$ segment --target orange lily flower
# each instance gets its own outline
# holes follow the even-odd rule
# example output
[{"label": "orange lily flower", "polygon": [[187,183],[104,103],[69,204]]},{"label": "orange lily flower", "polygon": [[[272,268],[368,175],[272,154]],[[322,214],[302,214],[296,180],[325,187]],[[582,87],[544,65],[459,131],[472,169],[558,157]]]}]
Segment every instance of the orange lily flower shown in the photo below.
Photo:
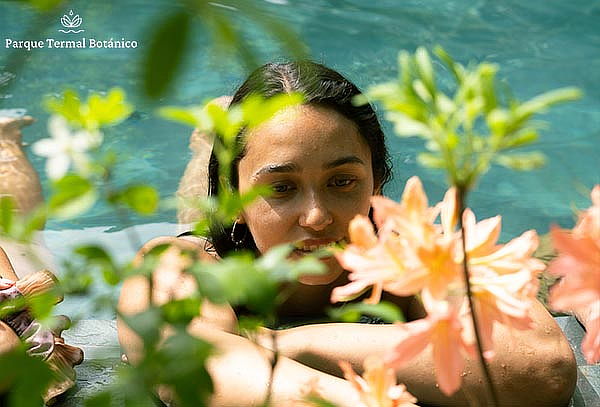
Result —
[{"label": "orange lily flower", "polygon": [[549,272],[563,278],[551,289],[549,301],[553,309],[564,311],[574,311],[583,321],[587,331],[582,344],[582,350],[586,359],[590,363],[596,363],[600,361],[600,185],[596,185],[591,194],[592,206],[581,214],[575,227],[570,231],[559,229],[555,227],[551,227],[551,234],[554,246],[560,254],[550,265]]},{"label": "orange lily flower", "polygon": [[461,383],[461,376],[464,366],[464,354],[474,355],[474,347],[471,340],[465,334],[459,312],[460,300],[454,297],[451,301],[439,301],[425,291],[423,297],[423,302],[428,314],[426,318],[398,325],[401,340],[388,356],[386,362],[392,366],[397,367],[403,366],[427,348],[432,347],[432,351],[437,380],[441,391],[448,396],[459,390]]},{"label": "orange lily flower", "polygon": [[340,361],[339,365],[343,372],[345,378],[349,381],[359,394],[362,403],[359,407],[419,407],[415,404],[418,400],[406,390],[406,386],[402,384],[398,384],[394,370],[385,364],[380,358],[370,357],[365,360],[364,365],[365,371],[362,377],[356,374],[348,361]]}]

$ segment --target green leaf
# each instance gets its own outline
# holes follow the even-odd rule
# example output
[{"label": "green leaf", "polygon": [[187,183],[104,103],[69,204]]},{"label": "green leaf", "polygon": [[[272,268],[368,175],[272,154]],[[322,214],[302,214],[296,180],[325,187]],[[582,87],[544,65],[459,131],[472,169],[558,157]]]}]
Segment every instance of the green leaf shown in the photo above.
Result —
[{"label": "green leaf", "polygon": [[497,155],[493,160],[498,164],[511,169],[522,171],[526,171],[536,169],[541,167],[545,165],[546,159],[542,153],[538,152],[532,152],[528,153],[524,153],[508,155]]},{"label": "green leaf", "polygon": [[184,299],[172,300],[166,303],[161,306],[162,314],[164,318],[165,322],[172,324],[180,324],[186,326],[194,318],[200,315],[202,300],[201,298],[186,298]]},{"label": "green leaf", "polygon": [[195,128],[201,126],[200,122],[197,116],[197,111],[202,110],[197,107],[184,108],[174,107],[163,107],[158,110],[157,114],[165,119],[181,123]]},{"label": "green leaf", "polygon": [[420,164],[426,167],[431,168],[438,169],[442,169],[446,168],[446,162],[443,157],[437,154],[431,153],[423,152],[418,154],[417,159]]},{"label": "green leaf", "polygon": [[301,104],[304,98],[301,93],[294,92],[292,93],[279,94],[267,99],[262,98],[260,95],[253,95],[245,99],[242,104],[242,108],[244,120],[249,128],[253,128],[270,119],[279,112],[287,108]]},{"label": "green leaf", "polygon": [[485,116],[487,124],[493,136],[500,138],[504,136],[507,131],[508,125],[510,118],[508,113],[505,109],[497,108],[492,110]]},{"label": "green leaf", "polygon": [[25,346],[20,346],[7,353],[0,355],[0,382],[7,386],[11,391],[7,394],[8,405],[16,407],[39,407],[43,405],[42,396],[53,377],[53,373],[48,365],[38,358],[32,357],[26,354]]},{"label": "green leaf", "polygon": [[444,62],[454,76],[457,83],[462,83],[464,78],[464,71],[461,65],[455,62],[451,56],[440,46],[436,46],[434,49],[434,52],[442,62]]},{"label": "green leaf", "polygon": [[51,112],[58,114],[64,117],[67,121],[80,127],[85,127],[86,123],[86,120],[83,114],[82,104],[77,93],[71,89],[65,89],[61,97],[52,97],[46,98],[44,104],[46,109]]},{"label": "green leaf", "polygon": [[108,91],[106,96],[104,97],[97,93],[90,94],[85,109],[87,114],[86,121],[86,128],[93,129],[105,126],[114,125],[129,117],[133,110],[133,107],[126,100],[125,92],[120,88],[113,88]]},{"label": "green leaf", "polygon": [[51,291],[52,292],[46,292],[27,297],[27,302],[28,308],[31,312],[34,318],[42,323],[50,317],[54,306],[57,301],[57,297],[55,293]]},{"label": "green leaf", "polygon": [[60,218],[71,218],[81,214],[91,208],[97,200],[97,194],[96,190],[90,181],[78,175],[72,174],[68,174],[59,180],[53,183],[54,192],[49,200],[49,210],[51,215]]},{"label": "green leaf", "polygon": [[112,405],[112,393],[109,391],[101,391],[103,392],[96,393],[85,399],[84,403],[85,407],[106,407]]},{"label": "green leaf", "polygon": [[105,281],[110,285],[115,285],[122,281],[120,269],[115,264],[109,253],[103,248],[99,246],[90,245],[88,246],[83,246],[77,247],[74,251],[74,253],[84,258],[88,264],[84,267],[87,271],[88,265],[99,267]]},{"label": "green leaf", "polygon": [[394,125],[394,130],[397,135],[401,137],[422,136],[427,138],[431,136],[431,132],[430,128],[422,123],[407,116],[401,113],[393,111],[388,111],[385,116],[387,120],[391,121]]},{"label": "green leaf", "polygon": [[530,128],[526,128],[515,134],[502,140],[500,145],[502,149],[515,148],[525,146],[533,143],[539,139],[539,133],[534,129]]},{"label": "green leaf", "polygon": [[16,209],[14,199],[10,196],[2,196],[0,199],[0,229],[4,235],[5,234],[10,235],[13,229],[14,213]]},{"label": "green leaf", "polygon": [[576,100],[582,97],[582,92],[578,88],[570,87],[549,91],[537,96],[522,104],[516,109],[515,113],[517,117],[524,118],[531,116],[532,114],[545,112],[546,109],[551,106],[558,103]]},{"label": "green leaf", "polygon": [[140,184],[127,187],[126,189],[119,194],[119,201],[122,202],[139,214],[144,215],[151,215],[157,211],[160,198],[157,190],[149,185],[144,185]]},{"label": "green leaf", "polygon": [[214,304],[223,304],[227,302],[227,297],[220,281],[213,273],[203,272],[203,264],[197,262],[197,267],[193,267],[188,271],[192,271],[198,284],[198,290],[201,296],[207,299]]},{"label": "green leaf", "polygon": [[191,19],[189,15],[185,10],[168,15],[153,28],[152,37],[149,42],[149,50],[143,64],[144,74],[144,92],[150,97],[155,99],[165,94],[176,76],[182,64],[185,52],[188,47],[189,38],[191,33]]},{"label": "green leaf", "polygon": [[205,406],[207,398],[213,390],[212,380],[205,367],[206,361],[211,354],[213,349],[212,345],[187,333],[183,328],[167,339],[161,349],[159,358],[160,364],[154,366],[157,374],[155,380],[159,383],[168,385],[174,389],[178,403],[183,406]]},{"label": "green leaf", "polygon": [[433,68],[429,54],[424,47],[418,47],[415,53],[415,60],[418,73],[423,84],[427,90],[430,99],[435,96],[436,92],[436,88]]},{"label": "green leaf", "polygon": [[309,395],[304,398],[304,400],[306,400],[313,407],[338,407],[337,405],[317,395]]},{"label": "green leaf", "polygon": [[379,318],[387,322],[405,321],[404,320],[403,314],[397,306],[389,302],[381,302],[377,304],[369,304],[363,302],[347,304],[337,308],[333,308],[328,311],[328,315],[333,319],[345,322],[355,322],[359,320],[362,315],[366,315]]},{"label": "green leaf", "polygon": [[155,345],[160,338],[160,332],[162,323],[161,312],[159,308],[151,307],[137,314],[129,315],[121,314],[120,317],[126,324],[130,328],[141,337],[145,345],[149,348]]},{"label": "green leaf", "polygon": [[47,12],[59,7],[60,6],[64,3],[64,0],[25,0],[26,3],[28,3],[34,7],[41,11]]},{"label": "green leaf", "polygon": [[495,89],[495,78],[498,68],[495,64],[485,63],[481,63],[478,70],[480,77],[480,89],[484,102],[484,110],[486,113],[491,111],[497,107],[497,99]]}]

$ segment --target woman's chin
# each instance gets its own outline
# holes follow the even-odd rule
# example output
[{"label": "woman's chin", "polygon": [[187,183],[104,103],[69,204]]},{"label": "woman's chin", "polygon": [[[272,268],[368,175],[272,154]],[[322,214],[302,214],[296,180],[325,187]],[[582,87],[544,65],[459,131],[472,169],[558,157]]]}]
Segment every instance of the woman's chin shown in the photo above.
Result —
[{"label": "woman's chin", "polygon": [[309,285],[327,285],[337,280],[344,270],[333,256],[329,257],[323,258],[321,260],[327,267],[328,271],[324,274],[309,274],[303,275],[298,278],[298,282],[302,284]]}]

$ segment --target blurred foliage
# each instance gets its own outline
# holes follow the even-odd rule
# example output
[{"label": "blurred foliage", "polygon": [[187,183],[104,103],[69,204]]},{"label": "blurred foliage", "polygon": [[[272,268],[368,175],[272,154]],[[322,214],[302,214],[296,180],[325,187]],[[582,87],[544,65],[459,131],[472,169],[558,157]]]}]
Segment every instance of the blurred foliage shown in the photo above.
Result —
[{"label": "blurred foliage", "polygon": [[213,152],[219,163],[219,193],[217,197],[210,196],[191,204],[198,206],[201,212],[208,215],[198,222],[194,229],[194,234],[206,236],[211,223],[230,225],[243,208],[260,196],[267,196],[271,191],[266,187],[256,187],[242,194],[232,188],[229,182],[231,165],[233,161],[240,152],[241,144],[239,138],[241,132],[242,136],[253,128],[268,120],[280,110],[302,103],[303,95],[296,93],[276,95],[266,100],[259,95],[252,95],[245,99],[240,105],[232,106],[226,109],[214,103],[209,102],[205,106],[179,107],[164,107],[158,110],[158,114],[167,119],[191,126],[207,134],[212,134],[213,140]]},{"label": "blurred foliage", "polygon": [[214,53],[222,58],[232,54],[239,57],[247,70],[252,70],[259,66],[258,59],[249,40],[240,26],[240,17],[261,27],[263,31],[277,40],[282,46],[283,51],[295,59],[305,59],[309,56],[307,48],[289,26],[271,17],[258,2],[251,0],[227,0],[217,3],[207,0],[180,0],[181,8],[166,14],[154,24],[149,35],[149,50],[143,64],[144,91],[147,96],[156,99],[164,95],[174,84],[190,49],[190,43],[194,26],[197,23],[209,32],[212,41],[205,45],[212,46]]},{"label": "blurred foliage", "polygon": [[393,123],[396,134],[402,137],[418,136],[424,140],[427,151],[417,156],[422,165],[445,170],[451,184],[465,190],[470,190],[493,163],[517,170],[531,170],[544,164],[546,158],[539,152],[533,151],[513,153],[515,149],[531,145],[539,138],[539,125],[530,120],[537,114],[542,113],[555,104],[578,99],[582,93],[576,88],[564,88],[544,93],[524,102],[512,98],[504,103],[496,90],[497,65],[485,62],[466,67],[455,61],[439,46],[435,52],[452,76],[455,83],[450,96],[437,86],[432,62],[426,48],[420,48],[412,55],[404,51],[400,52],[398,60],[400,74],[398,80],[370,87],[365,95],[357,97],[356,103],[364,103],[368,100],[381,102],[386,110],[385,117]]},{"label": "blurred foliage", "polygon": [[[435,52],[455,78],[456,86],[451,97],[438,88],[429,54],[421,47],[415,54],[401,53],[399,59],[401,74],[399,80],[370,88],[365,97],[357,98],[358,103],[371,99],[382,103],[400,136],[419,136],[425,140],[428,151],[418,157],[423,164],[448,171],[451,183],[469,190],[492,163],[518,169],[536,168],[544,161],[539,153],[511,153],[515,149],[532,144],[539,136],[531,118],[554,104],[580,97],[576,89],[564,89],[546,93],[525,102],[510,100],[502,104],[494,85],[497,66],[486,63],[464,68],[439,48]],[[122,365],[113,384],[87,399],[86,406],[152,405],[160,384],[166,386],[178,406],[203,406],[214,387],[204,365],[212,350],[211,345],[186,333],[187,323],[200,314],[203,300],[244,306],[256,315],[244,320],[245,327],[257,327],[261,322],[274,320],[276,307],[287,295],[279,288],[295,281],[300,274],[324,272],[324,265],[315,258],[305,257],[299,261],[288,261],[291,246],[279,246],[256,260],[249,252],[232,255],[217,263],[202,262],[195,253],[181,252],[191,262],[184,268],[199,282],[197,292],[188,298],[151,306],[136,315],[118,315],[142,339],[144,352],[133,365]],[[66,90],[59,98],[47,98],[44,103],[51,113],[65,118],[73,129],[83,131],[92,141],[84,153],[89,156],[91,172],[74,171],[54,180],[48,203],[28,216],[16,214],[13,200],[0,197],[0,230],[1,236],[28,243],[48,217],[73,218],[88,210],[99,200],[106,200],[126,222],[130,211],[144,215],[153,214],[162,200],[158,192],[152,185],[136,183],[117,188],[113,184],[113,172],[119,165],[116,152],[100,152],[102,129],[122,122],[134,111],[122,89],[114,88],[105,94],[91,93],[84,102],[74,90]],[[249,41],[235,21],[239,14],[278,40],[284,49],[296,59],[307,57],[307,49],[287,25],[270,17],[257,2],[250,0],[227,0],[216,3],[206,0],[180,0],[178,8],[165,13],[149,29],[149,50],[142,62],[143,86],[146,95],[154,99],[160,98],[174,86],[188,54],[194,25],[198,23],[212,34],[212,46],[221,53],[234,53],[249,70],[259,64]],[[215,155],[219,161],[220,194],[195,202],[205,216],[193,228],[197,234],[206,235],[210,223],[230,224],[244,207],[269,190],[257,189],[241,194],[231,188],[229,181],[231,164],[239,152],[239,135],[269,119],[279,110],[302,102],[302,95],[293,94],[264,99],[254,95],[240,105],[225,109],[214,104],[188,108],[166,107],[159,110],[161,116],[213,134]],[[144,256],[143,261],[121,264],[105,249],[98,245],[77,246],[70,257],[74,262],[66,265],[68,278],[61,288],[63,293],[86,292],[92,284],[117,285],[129,276],[144,276],[153,288],[152,272],[169,249],[168,245],[157,246]],[[10,406],[39,406],[42,393],[52,377],[46,363],[28,356],[22,347],[0,356],[0,365],[13,367],[0,370],[0,382],[12,387],[7,397]],[[330,312],[333,318],[351,322],[364,314],[390,321],[403,320],[402,315],[394,305],[383,303],[378,305],[350,304]],[[26,307],[38,318],[50,324],[55,293],[3,304],[0,313]],[[56,11],[67,2],[55,0],[28,0],[28,4],[43,12]],[[312,398],[315,405],[330,406],[328,402]],[[99,296],[95,301],[106,307],[106,297]]]},{"label": "blurred foliage", "polygon": [[[234,306],[243,306],[255,314],[254,325],[274,322],[275,308],[286,296],[279,289],[281,285],[292,283],[302,274],[325,272],[325,266],[316,258],[306,257],[298,261],[289,261],[292,246],[285,245],[273,249],[256,260],[251,253],[241,253],[228,257],[217,263],[207,263],[199,259],[197,253],[182,250],[177,259],[188,259],[179,265],[197,280],[199,289],[188,298],[172,300],[160,305],[154,305],[137,315],[118,315],[142,339],[144,352],[137,364],[121,367],[113,385],[87,400],[86,405],[138,405],[154,401],[159,384],[167,387],[173,399],[181,406],[202,406],[212,391],[212,384],[204,363],[211,351],[211,345],[189,335],[186,330],[188,323],[200,314],[202,302],[206,299],[218,304],[226,302]],[[74,91],[68,90],[60,97],[46,100],[45,105],[51,111],[68,120],[68,126],[81,129],[83,136],[96,137],[99,143],[89,143],[89,150],[82,150],[90,164],[91,171],[83,173],[78,168],[53,181],[51,195],[39,212],[44,215],[21,216],[16,214],[14,203],[9,197],[0,199],[0,227],[4,236],[27,242],[40,224],[39,218],[75,218],[88,210],[99,200],[106,200],[126,222],[130,211],[143,215],[154,213],[161,201],[156,188],[146,184],[132,184],[117,188],[112,184],[112,176],[119,163],[114,152],[99,154],[103,128],[120,123],[132,110],[121,90],[115,89],[103,96],[93,92],[84,103]],[[241,195],[231,187],[229,181],[231,163],[240,150],[239,135],[269,119],[280,110],[301,103],[302,95],[292,94],[266,99],[251,97],[241,105],[225,110],[214,104],[199,108],[164,108],[160,115],[195,126],[214,135],[214,149],[220,164],[221,191],[217,197],[209,197],[197,203],[205,215],[194,229],[206,234],[208,224],[216,222],[231,223],[243,208],[259,196],[270,193],[269,188],[255,188]],[[161,244],[144,255],[142,261],[119,264],[104,247],[92,244],[75,246],[66,265],[66,284],[61,285],[62,293],[89,293],[92,285],[116,286],[129,276],[143,275],[153,288],[152,272],[162,261],[170,246]],[[4,302],[0,310],[5,313],[26,308],[38,319],[51,325],[55,294]],[[113,295],[100,294],[94,298],[97,307],[116,307]],[[71,137],[71,129],[60,129],[62,137]],[[26,405],[19,401],[14,406]]]},{"label": "blurred foliage", "polygon": [[370,304],[363,302],[344,304],[343,306],[336,308],[331,308],[328,312],[328,314],[332,320],[344,322],[358,322],[363,315],[380,319],[385,322],[391,323],[400,321],[404,323],[405,319],[399,307],[389,302],[382,301],[376,304]]},{"label": "blurred foliage", "polygon": [[125,99],[125,92],[119,88],[112,88],[104,95],[97,93],[91,93],[85,102],[82,102],[77,94],[74,90],[70,89],[65,90],[61,97],[49,97],[44,100],[44,104],[47,110],[51,112],[62,116],[75,126],[90,131],[94,131],[100,128],[115,125],[128,117],[133,112],[133,108]]},{"label": "blurred foliage", "polygon": [[[4,367],[0,371],[0,382],[4,389],[9,388],[10,390],[6,396],[6,401],[9,406],[26,407],[38,407],[43,405],[42,396],[53,376],[53,374],[49,367],[40,359],[29,356],[26,352],[25,346],[19,346],[10,352],[0,355],[0,366]],[[0,397],[0,403],[4,402]]]}]

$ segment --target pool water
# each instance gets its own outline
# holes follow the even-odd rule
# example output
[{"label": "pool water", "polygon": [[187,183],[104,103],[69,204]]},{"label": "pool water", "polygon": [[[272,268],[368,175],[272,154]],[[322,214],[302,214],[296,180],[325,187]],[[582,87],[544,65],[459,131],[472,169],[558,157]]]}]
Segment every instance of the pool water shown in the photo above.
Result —
[{"label": "pool water", "polygon": [[[567,86],[577,86],[585,92],[583,100],[556,108],[542,117],[547,124],[537,148],[549,157],[548,164],[540,170],[520,174],[494,166],[470,196],[469,203],[479,218],[503,215],[503,240],[507,240],[532,227],[543,235],[553,223],[570,228],[574,222],[574,209],[589,206],[589,189],[600,180],[600,3],[585,0],[530,2],[516,1],[456,0],[364,1],[360,0],[256,1],[265,13],[294,27],[309,47],[313,58],[340,71],[362,88],[394,78],[397,73],[396,57],[399,50],[440,44],[460,62],[487,60],[501,65],[499,77],[511,85],[515,96],[523,100],[547,90]],[[71,1],[64,13],[71,9],[82,17],[86,38],[136,39],[139,44],[138,49],[42,49],[27,53],[27,63],[7,93],[0,93],[0,109],[22,108],[39,121],[24,131],[27,144],[46,136],[47,114],[41,105],[41,97],[59,93],[68,85],[84,95],[89,91],[104,91],[114,86],[123,87],[136,107],[135,114],[119,126],[106,130],[105,146],[119,152],[120,163],[115,175],[115,185],[150,181],[165,198],[172,197],[191,153],[187,148],[190,129],[158,118],[153,113],[157,106],[196,104],[217,96],[231,93],[243,81],[244,69],[233,58],[217,60],[209,45],[210,39],[201,28],[195,27],[193,46],[174,92],[155,103],[148,102],[140,94],[140,63],[147,45],[147,31],[157,19],[175,7],[170,1],[112,1],[100,2]],[[119,258],[126,259],[134,250],[126,244],[125,224],[105,205],[96,205],[89,213],[68,221],[51,220],[47,225],[46,242],[59,259],[67,254],[70,245],[96,239],[106,242]],[[440,200],[446,187],[443,174],[417,166],[416,155],[424,148],[418,139],[400,139],[393,136],[389,123],[384,123],[388,136],[395,177],[384,192],[398,200],[405,181],[412,175],[420,175],[432,202]],[[17,2],[0,2],[0,79],[9,53],[5,46],[5,38],[25,39],[34,13]],[[135,224],[141,240],[175,231],[175,211],[165,207],[152,217],[132,217],[129,224]],[[231,10],[263,62],[284,59],[277,42]],[[58,19],[36,38],[73,38],[57,32],[61,27]],[[29,152],[32,163],[41,175],[44,188],[48,192],[48,182],[43,172],[44,161]]]}]

